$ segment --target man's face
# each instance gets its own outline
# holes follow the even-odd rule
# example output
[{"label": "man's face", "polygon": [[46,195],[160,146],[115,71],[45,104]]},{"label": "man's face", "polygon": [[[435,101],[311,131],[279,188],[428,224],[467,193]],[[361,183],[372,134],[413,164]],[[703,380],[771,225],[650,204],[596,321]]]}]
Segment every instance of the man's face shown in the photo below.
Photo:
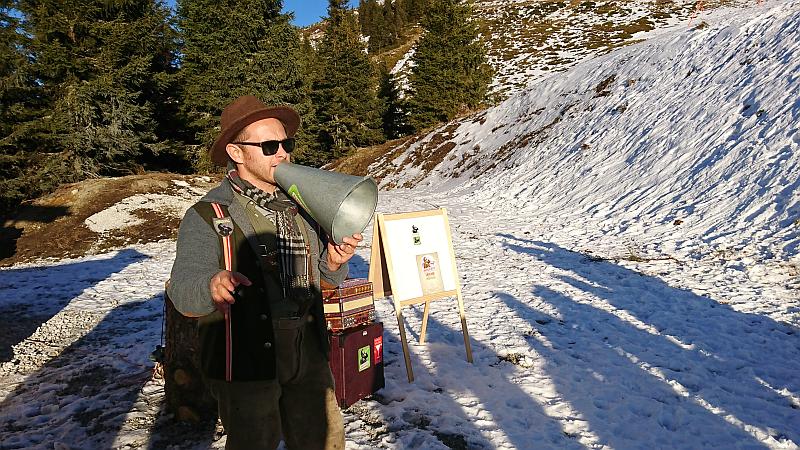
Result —
[{"label": "man's face", "polygon": [[[239,176],[243,179],[268,192],[272,191],[276,185],[274,174],[275,167],[282,162],[289,162],[290,156],[281,145],[275,155],[264,155],[261,148],[256,145],[229,144],[226,148],[231,159],[237,163]],[[242,142],[260,142],[270,140],[282,140],[288,138],[281,122],[277,119],[267,118],[253,123],[244,128],[241,136],[243,136]]]}]

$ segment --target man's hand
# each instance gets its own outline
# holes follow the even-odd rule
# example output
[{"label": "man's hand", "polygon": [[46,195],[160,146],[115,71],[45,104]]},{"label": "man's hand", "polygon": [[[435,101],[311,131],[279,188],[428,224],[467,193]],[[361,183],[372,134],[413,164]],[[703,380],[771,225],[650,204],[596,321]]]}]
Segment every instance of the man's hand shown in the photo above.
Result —
[{"label": "man's hand", "polygon": [[241,284],[248,286],[252,285],[251,281],[241,273],[222,270],[212,277],[209,284],[212,300],[216,308],[223,313],[227,312],[231,304],[235,303],[235,299],[233,293],[237,286]]},{"label": "man's hand", "polygon": [[334,271],[338,270],[342,264],[347,263],[352,258],[359,243],[363,240],[363,236],[359,232],[349,237],[344,237],[342,243],[338,245],[329,240],[327,247],[327,263],[329,270]]}]

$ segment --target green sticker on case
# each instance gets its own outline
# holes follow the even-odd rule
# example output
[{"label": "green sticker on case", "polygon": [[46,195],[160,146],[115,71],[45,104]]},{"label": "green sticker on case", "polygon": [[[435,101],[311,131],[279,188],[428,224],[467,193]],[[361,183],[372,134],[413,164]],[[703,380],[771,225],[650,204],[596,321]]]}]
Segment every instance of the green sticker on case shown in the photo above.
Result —
[{"label": "green sticker on case", "polygon": [[370,354],[371,356],[370,345],[363,347],[359,348],[358,353],[358,371],[360,372],[365,370],[369,368],[371,363],[371,359]]}]

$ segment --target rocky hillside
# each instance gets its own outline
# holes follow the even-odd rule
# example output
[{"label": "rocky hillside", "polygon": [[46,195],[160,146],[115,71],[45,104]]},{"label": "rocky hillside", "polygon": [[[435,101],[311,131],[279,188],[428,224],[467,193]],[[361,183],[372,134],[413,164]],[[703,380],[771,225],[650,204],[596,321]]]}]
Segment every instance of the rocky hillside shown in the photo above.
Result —
[{"label": "rocky hillside", "polygon": [[[489,60],[496,72],[492,90],[503,97],[508,97],[534,81],[555,72],[561,72],[589,57],[605,54],[616,48],[642,40],[653,30],[687,20],[695,9],[696,2],[684,0],[672,1],[628,1],[624,0],[584,1],[517,0],[513,1],[484,0],[476,2],[476,13],[485,25],[485,34],[489,49]],[[720,5],[719,1],[707,4],[706,9]]]},{"label": "rocky hillside", "polygon": [[[698,2],[685,0],[672,1],[622,0],[588,1],[518,0],[509,1],[477,0],[475,4],[476,20],[480,20],[483,36],[487,44],[489,62],[496,74],[490,90],[499,98],[507,98],[531,83],[552,73],[564,71],[587,58],[604,54],[622,46],[641,41],[659,29],[680,23],[699,22],[693,15],[723,6],[739,5],[744,6],[755,2],[722,0],[706,1],[698,9]],[[409,69],[408,53],[401,54],[395,49],[380,57],[386,61],[395,62],[394,72],[404,79]],[[405,51],[412,48],[409,44],[398,48]],[[411,39],[417,38],[419,33],[409,33]]]}]

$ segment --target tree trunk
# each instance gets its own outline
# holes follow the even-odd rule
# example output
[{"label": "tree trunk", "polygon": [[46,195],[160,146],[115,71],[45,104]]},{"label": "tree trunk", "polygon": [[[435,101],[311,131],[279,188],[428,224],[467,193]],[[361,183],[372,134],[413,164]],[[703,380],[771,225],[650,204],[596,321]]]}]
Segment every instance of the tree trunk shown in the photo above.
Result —
[{"label": "tree trunk", "polygon": [[166,316],[164,367],[165,393],[167,410],[174,414],[179,421],[199,422],[209,420],[215,420],[217,416],[217,405],[204,382],[200,369],[200,362],[199,341],[196,320],[184,316],[177,311],[165,292]]}]

